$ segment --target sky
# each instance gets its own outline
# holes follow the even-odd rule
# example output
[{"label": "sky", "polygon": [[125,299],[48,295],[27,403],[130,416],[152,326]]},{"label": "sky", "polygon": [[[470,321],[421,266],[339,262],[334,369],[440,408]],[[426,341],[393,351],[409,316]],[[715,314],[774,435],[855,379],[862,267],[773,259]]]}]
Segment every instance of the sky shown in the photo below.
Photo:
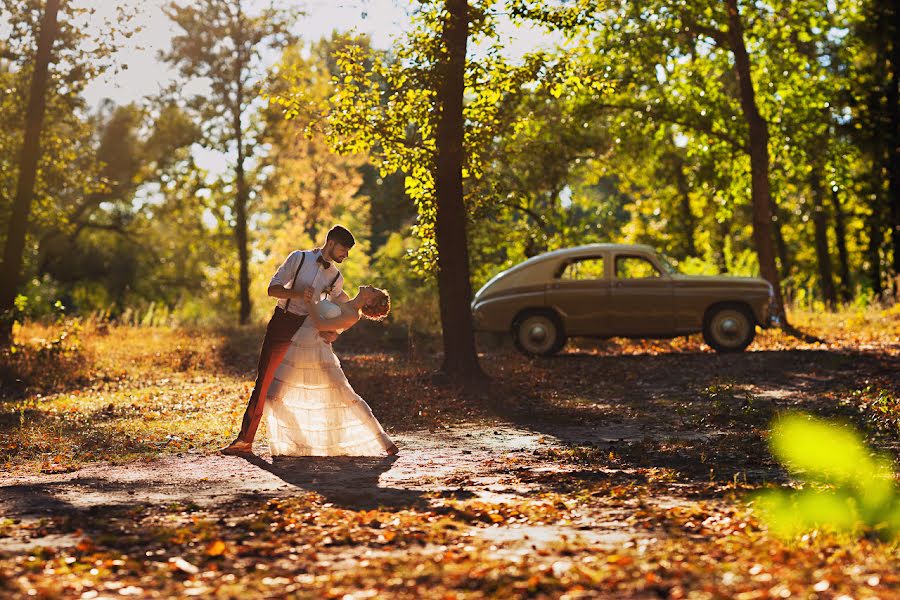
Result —
[{"label": "sky", "polygon": [[[105,98],[113,99],[117,104],[124,104],[158,92],[174,77],[174,71],[158,59],[158,53],[168,47],[173,34],[172,25],[160,8],[169,0],[151,0],[118,2],[107,0],[82,0],[79,4],[97,10],[94,22],[101,23],[103,17],[115,15],[116,4],[127,4],[138,11],[133,24],[143,28],[123,45],[116,56],[117,62],[128,67],[117,69],[92,83],[86,91],[86,99],[90,105],[96,105]],[[296,31],[303,40],[312,41],[328,35],[334,30],[347,31],[354,29],[371,36],[377,47],[388,47],[393,37],[401,33],[406,22],[409,6],[406,2],[391,0],[307,0],[303,2],[284,2],[289,6],[300,6],[307,14],[299,19]]]},{"label": "sky", "polygon": [[[160,93],[176,76],[176,72],[158,58],[159,52],[169,47],[173,32],[173,26],[161,9],[171,0],[73,0],[73,5],[94,10],[89,24],[100,31],[106,21],[116,21],[117,11],[123,8],[137,11],[131,25],[141,29],[120,45],[115,58],[118,68],[110,69],[106,74],[90,83],[84,94],[89,107],[97,107],[107,98],[120,106]],[[376,48],[387,48],[408,28],[416,0],[271,0],[283,7],[297,6],[306,14],[298,19],[295,32],[304,42],[312,42],[331,35],[332,31],[366,33]],[[505,39],[505,52],[511,58],[541,47],[549,47],[562,41],[561,37],[536,29],[515,26],[507,21],[500,21],[497,32]],[[231,170],[234,158],[232,154],[195,146],[193,151],[195,162],[213,178]],[[195,81],[186,88],[190,93],[202,93],[204,83]],[[269,0],[246,0],[251,9],[254,3],[260,6],[269,5]],[[478,47],[470,50],[477,56]],[[275,62],[278,57],[274,54],[270,61]]]},{"label": "sky", "polygon": [[[172,34],[172,25],[160,8],[169,0],[79,0],[78,5],[97,10],[91,21],[99,27],[104,18],[115,18],[117,9],[124,5],[137,9],[137,15],[133,24],[143,28],[123,44],[116,57],[120,67],[91,83],[86,92],[86,98],[90,106],[96,106],[106,97],[118,104],[125,104],[159,92],[174,76],[174,72],[157,58],[159,51],[168,47]],[[368,34],[377,48],[388,48],[394,38],[402,34],[416,2],[400,0],[284,0],[283,5],[300,7],[306,14],[298,20],[296,33],[307,42],[317,40],[335,31],[352,31]],[[501,33],[509,39],[508,48],[511,55],[520,55],[532,49],[551,45],[558,40],[551,35],[527,28],[518,29],[507,23],[501,25]]]}]

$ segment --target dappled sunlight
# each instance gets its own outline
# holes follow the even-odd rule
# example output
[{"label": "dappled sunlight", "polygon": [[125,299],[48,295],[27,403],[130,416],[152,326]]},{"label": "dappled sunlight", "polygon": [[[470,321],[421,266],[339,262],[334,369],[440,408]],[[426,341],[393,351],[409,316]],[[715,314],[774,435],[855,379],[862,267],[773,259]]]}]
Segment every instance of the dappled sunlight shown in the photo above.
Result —
[{"label": "dappled sunlight", "polygon": [[[777,576],[786,590],[808,585],[799,565],[818,565],[820,553],[842,548],[840,555],[818,569],[860,569],[844,580],[822,575],[837,590],[866,585],[875,592],[896,585],[893,547],[818,528],[811,537],[792,520],[791,540],[781,541],[787,530],[762,519],[762,507],[746,505],[750,493],[793,484],[794,472],[779,465],[765,443],[774,414],[795,406],[868,425],[868,440],[887,445],[895,436],[897,383],[881,365],[897,364],[892,355],[848,349],[768,350],[721,357],[709,351],[647,350],[566,353],[551,359],[530,359],[509,349],[485,352],[481,359],[492,380],[482,392],[435,384],[432,375],[440,357],[373,351],[356,338],[341,361],[348,377],[401,448],[398,458],[270,458],[260,431],[256,458],[219,457],[212,453],[234,435],[252,385],[258,328],[222,330],[85,326],[77,334],[80,370],[50,389],[28,385],[0,403],[0,461],[13,478],[1,481],[0,507],[14,518],[0,521],[0,574],[19,569],[22,558],[4,558],[4,552],[25,552],[56,575],[28,570],[28,584],[42,590],[66,590],[118,580],[124,587],[178,595],[190,590],[298,588],[349,592],[359,586],[383,586],[397,594],[420,595],[423,576],[432,590],[469,589],[488,596],[500,589],[531,590],[613,589],[639,594],[659,586],[715,586],[723,595],[756,588]],[[65,327],[26,324],[19,339],[21,353],[40,351],[35,338],[56,339]],[[41,545],[56,545],[52,554],[36,550]],[[249,568],[264,557],[265,571]],[[35,509],[52,516],[37,521]]]},{"label": "dappled sunlight", "polygon": [[900,598],[900,235],[897,22],[892,2],[743,1],[333,0],[0,0],[0,597],[101,599],[114,597],[498,599],[877,599]]}]

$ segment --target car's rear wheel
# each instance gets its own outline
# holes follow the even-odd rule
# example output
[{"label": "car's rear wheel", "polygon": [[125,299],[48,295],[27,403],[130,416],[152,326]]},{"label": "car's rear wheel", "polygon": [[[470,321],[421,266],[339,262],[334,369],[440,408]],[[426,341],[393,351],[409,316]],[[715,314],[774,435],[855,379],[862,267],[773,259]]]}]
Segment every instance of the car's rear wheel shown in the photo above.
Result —
[{"label": "car's rear wheel", "polygon": [[545,311],[526,313],[517,318],[513,326],[513,337],[517,348],[525,354],[535,356],[548,356],[558,353],[564,346],[567,340],[561,322],[555,314]]},{"label": "car's rear wheel", "polygon": [[703,336],[706,343],[719,353],[740,352],[747,348],[756,336],[756,322],[751,312],[744,306],[733,304],[714,306],[708,313],[704,321]]}]

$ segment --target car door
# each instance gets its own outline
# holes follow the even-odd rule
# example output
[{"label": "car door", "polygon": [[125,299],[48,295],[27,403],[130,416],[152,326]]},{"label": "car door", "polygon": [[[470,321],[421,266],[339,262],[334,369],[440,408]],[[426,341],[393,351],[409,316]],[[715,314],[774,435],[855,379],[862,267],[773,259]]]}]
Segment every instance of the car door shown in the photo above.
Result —
[{"label": "car door", "polygon": [[563,318],[566,335],[606,335],[608,326],[607,305],[610,289],[607,261],[605,255],[598,254],[567,259],[561,263],[552,282],[547,285],[546,300],[547,304],[555,309]]},{"label": "car door", "polygon": [[673,335],[675,322],[673,300],[673,284],[671,278],[646,256],[628,253],[616,253],[609,303],[610,329],[613,335],[634,336]]}]

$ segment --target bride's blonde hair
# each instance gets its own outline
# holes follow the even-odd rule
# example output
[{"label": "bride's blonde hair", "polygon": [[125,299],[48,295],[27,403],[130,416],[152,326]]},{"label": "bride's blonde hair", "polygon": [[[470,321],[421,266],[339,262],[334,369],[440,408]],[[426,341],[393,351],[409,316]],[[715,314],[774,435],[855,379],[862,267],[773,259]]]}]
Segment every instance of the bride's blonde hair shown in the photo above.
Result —
[{"label": "bride's blonde hair", "polygon": [[383,320],[388,314],[390,310],[390,297],[388,292],[382,289],[372,287],[376,293],[375,297],[362,307],[361,312],[367,319],[379,321]]}]

